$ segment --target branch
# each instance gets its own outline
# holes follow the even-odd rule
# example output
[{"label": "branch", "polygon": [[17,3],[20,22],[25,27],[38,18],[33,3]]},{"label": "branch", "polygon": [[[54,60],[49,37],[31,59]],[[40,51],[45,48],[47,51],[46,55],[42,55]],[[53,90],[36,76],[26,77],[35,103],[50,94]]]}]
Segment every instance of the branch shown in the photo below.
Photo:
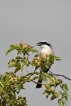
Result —
[{"label": "branch", "polygon": [[[50,71],[51,75],[56,76],[61,76],[65,78],[66,79],[70,80],[71,82],[71,79],[67,77],[65,75],[57,74],[52,73],[49,69],[49,73]],[[29,73],[24,76],[28,77],[29,75],[32,76],[33,74],[34,73]],[[38,82],[32,80],[32,82],[35,82],[33,83],[38,84]]]},{"label": "branch", "polygon": [[[71,82],[71,78],[69,78],[64,75],[58,74],[56,74],[52,73],[49,69],[49,72],[53,75],[57,76],[61,76],[65,78],[66,79],[70,80]],[[31,75],[32,77],[33,73],[28,73],[26,76],[26,77],[30,75]]]},{"label": "branch", "polygon": [[[29,73],[25,75],[26,77],[30,75],[31,77],[33,74],[34,73]],[[40,84],[37,82],[32,80],[32,82],[36,83],[34,84]]]},{"label": "branch", "polygon": [[71,82],[71,79],[69,78],[64,75],[58,74],[56,74],[52,73],[49,69],[49,72],[53,75],[57,76],[61,76],[65,78],[66,79],[70,80]]},{"label": "branch", "polygon": [[33,74],[34,73],[29,73],[25,75],[26,77],[30,75],[31,77]]}]

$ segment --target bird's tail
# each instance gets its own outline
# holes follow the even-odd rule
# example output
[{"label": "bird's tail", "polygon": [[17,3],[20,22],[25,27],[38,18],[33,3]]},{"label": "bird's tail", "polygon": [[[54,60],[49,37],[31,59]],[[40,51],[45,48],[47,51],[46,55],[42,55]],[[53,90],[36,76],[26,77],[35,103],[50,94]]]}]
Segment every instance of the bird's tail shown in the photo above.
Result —
[{"label": "bird's tail", "polygon": [[39,79],[38,81],[38,85],[37,83],[36,88],[41,88],[42,86],[42,80]]},{"label": "bird's tail", "polygon": [[[42,86],[42,80],[40,78],[38,81],[38,85],[37,83],[36,88],[41,88]],[[49,70],[50,69],[47,69],[43,72],[47,73]]]}]

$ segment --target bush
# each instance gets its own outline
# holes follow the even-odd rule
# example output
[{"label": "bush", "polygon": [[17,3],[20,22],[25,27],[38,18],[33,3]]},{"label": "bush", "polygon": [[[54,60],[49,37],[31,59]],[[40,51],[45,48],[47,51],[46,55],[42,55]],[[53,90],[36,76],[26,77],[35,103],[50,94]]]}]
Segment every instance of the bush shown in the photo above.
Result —
[{"label": "bush", "polygon": [[[44,89],[43,94],[45,94],[45,95],[47,99],[50,95],[50,100],[58,99],[58,105],[60,106],[64,106],[68,100],[69,95],[68,94],[68,88],[67,84],[64,84],[61,79],[56,78],[57,75],[60,76],[64,76],[62,77],[68,78],[63,75],[54,74],[50,71],[48,72],[50,73],[46,73],[42,72],[41,73],[37,71],[38,68],[42,66],[45,67],[43,66],[47,67],[47,62],[52,62],[50,63],[54,64],[54,61],[59,61],[61,60],[60,57],[50,55],[45,58],[40,58],[37,50],[33,47],[29,45],[24,43],[19,43],[21,44],[14,44],[10,45],[9,49],[6,51],[6,55],[14,50],[18,51],[17,52],[17,57],[16,55],[15,59],[11,59],[8,63],[8,68],[10,68],[15,67],[14,72],[7,72],[3,75],[0,75],[0,106],[27,106],[27,102],[26,97],[18,96],[16,95],[19,94],[22,89],[24,90],[25,88],[24,89],[24,84],[27,82],[34,82],[36,85],[37,83],[35,80],[39,78],[39,76],[40,76],[44,83],[40,83],[45,87],[45,91]],[[33,66],[31,67],[35,67],[34,68],[33,72],[29,73],[29,71],[23,67],[27,66],[26,67]],[[29,54],[30,52],[34,54],[34,57],[32,61],[29,60],[29,56],[30,56]],[[28,74],[23,75],[22,73],[24,69],[27,73]],[[20,70],[20,76],[16,76],[18,75],[15,73],[19,72]],[[59,86],[60,88],[60,90],[55,89]],[[49,57],[49,60],[47,60],[47,57]]]}]

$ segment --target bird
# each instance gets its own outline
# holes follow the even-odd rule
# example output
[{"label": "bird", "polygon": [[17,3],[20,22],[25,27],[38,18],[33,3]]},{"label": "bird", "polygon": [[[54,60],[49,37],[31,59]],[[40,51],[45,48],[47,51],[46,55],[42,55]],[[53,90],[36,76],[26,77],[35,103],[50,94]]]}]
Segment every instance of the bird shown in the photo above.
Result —
[{"label": "bird", "polygon": [[[51,54],[51,55],[54,55],[53,47],[52,47],[51,43],[48,42],[46,40],[41,41],[37,43],[37,46],[40,46],[41,47],[41,51],[40,51],[39,57],[46,58],[46,55],[50,55]],[[52,63],[47,63],[47,67],[40,67],[40,72],[44,72],[47,73],[51,67],[52,65]],[[39,78],[36,86],[36,88],[42,88],[42,79]],[[47,58],[48,59],[48,58]],[[48,67],[48,68],[47,67]]]}]

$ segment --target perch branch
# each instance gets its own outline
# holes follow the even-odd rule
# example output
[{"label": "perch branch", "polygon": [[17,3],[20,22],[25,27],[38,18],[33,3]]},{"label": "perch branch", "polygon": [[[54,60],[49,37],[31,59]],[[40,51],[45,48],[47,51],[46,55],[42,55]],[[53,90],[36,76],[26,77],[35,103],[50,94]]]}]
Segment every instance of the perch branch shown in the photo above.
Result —
[{"label": "perch branch", "polygon": [[65,78],[66,79],[70,80],[71,82],[71,78],[69,78],[64,75],[58,74],[56,74],[52,73],[49,69],[49,72],[53,75],[57,76],[61,76]]}]

